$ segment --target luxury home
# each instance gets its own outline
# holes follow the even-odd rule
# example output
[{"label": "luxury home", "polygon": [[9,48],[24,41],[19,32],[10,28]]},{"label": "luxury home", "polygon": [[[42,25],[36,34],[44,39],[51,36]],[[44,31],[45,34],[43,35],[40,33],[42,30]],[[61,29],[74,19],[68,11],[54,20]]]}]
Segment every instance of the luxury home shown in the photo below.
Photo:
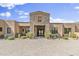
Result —
[{"label": "luxury home", "polygon": [[54,34],[59,34],[61,36],[65,35],[63,34],[68,34],[70,32],[79,32],[79,23],[50,23],[50,14],[46,12],[38,11],[34,12],[33,12],[29,14],[30,18],[30,22],[17,22],[14,20],[0,20],[0,38],[5,36],[8,35],[16,36],[17,33],[26,33],[30,31],[32,32],[34,37],[43,36],[44,36],[44,33],[48,31],[50,31]]}]

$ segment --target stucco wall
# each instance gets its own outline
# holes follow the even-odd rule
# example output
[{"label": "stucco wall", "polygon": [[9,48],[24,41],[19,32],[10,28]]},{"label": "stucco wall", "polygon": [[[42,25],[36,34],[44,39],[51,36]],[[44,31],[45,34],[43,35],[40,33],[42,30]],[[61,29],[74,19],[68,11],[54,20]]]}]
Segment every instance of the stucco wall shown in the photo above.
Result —
[{"label": "stucco wall", "polygon": [[[34,29],[35,25],[39,25],[43,26],[41,25],[45,26],[45,32],[48,31],[49,31],[49,22],[50,18],[49,20],[50,14],[45,12],[37,11],[38,12],[34,12],[30,13],[30,23],[31,31],[32,31],[34,36],[36,36],[35,33],[37,31],[34,30],[35,28]],[[41,21],[40,23],[38,17],[41,16]]]},{"label": "stucco wall", "polygon": [[5,25],[4,20],[0,20],[0,27],[2,27],[2,31],[0,31],[0,35],[4,35],[5,33]]},{"label": "stucco wall", "polygon": [[[9,35],[15,36],[16,30],[15,25],[16,27],[16,22],[13,20],[5,20],[5,35]],[[9,34],[7,32],[7,27],[10,27],[11,29],[11,33]]]}]

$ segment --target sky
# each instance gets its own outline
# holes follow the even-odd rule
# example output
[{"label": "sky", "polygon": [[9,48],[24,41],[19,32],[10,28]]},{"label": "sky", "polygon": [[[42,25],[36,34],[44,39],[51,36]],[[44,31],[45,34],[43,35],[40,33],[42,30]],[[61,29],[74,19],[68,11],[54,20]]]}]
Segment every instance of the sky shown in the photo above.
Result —
[{"label": "sky", "polygon": [[0,3],[0,19],[11,20],[15,20],[19,22],[29,22],[30,21],[29,14],[29,13],[37,11],[43,11],[49,13],[50,13],[50,22],[63,23],[61,22],[65,23],[66,21],[66,23],[79,22],[79,3],[20,3],[16,4],[15,2],[15,4],[9,3]]}]

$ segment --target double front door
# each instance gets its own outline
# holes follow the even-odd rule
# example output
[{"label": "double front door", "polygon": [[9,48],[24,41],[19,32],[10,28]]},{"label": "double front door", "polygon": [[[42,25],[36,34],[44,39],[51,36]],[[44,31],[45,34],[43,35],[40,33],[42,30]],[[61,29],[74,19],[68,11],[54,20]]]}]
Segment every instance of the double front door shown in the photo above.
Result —
[{"label": "double front door", "polygon": [[37,26],[37,36],[44,36],[45,28],[45,26]]}]

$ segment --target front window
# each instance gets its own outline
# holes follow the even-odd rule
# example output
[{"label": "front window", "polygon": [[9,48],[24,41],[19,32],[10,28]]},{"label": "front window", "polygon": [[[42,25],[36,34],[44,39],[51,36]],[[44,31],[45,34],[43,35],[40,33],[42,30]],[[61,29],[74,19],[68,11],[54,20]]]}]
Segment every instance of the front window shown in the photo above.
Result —
[{"label": "front window", "polygon": [[70,31],[71,33],[71,28],[64,28],[64,34],[69,34]]},{"label": "front window", "polygon": [[42,17],[40,16],[38,16],[38,22],[41,22],[42,21]]},{"label": "front window", "polygon": [[28,29],[26,29],[26,33],[30,32],[30,30]]},{"label": "front window", "polygon": [[7,33],[10,34],[11,32],[11,28],[9,26],[7,29]]},{"label": "front window", "polygon": [[58,30],[55,26],[53,29],[52,27],[51,33],[53,34],[57,34],[58,32]]},{"label": "front window", "polygon": [[24,32],[24,29],[22,29],[22,32]]}]

